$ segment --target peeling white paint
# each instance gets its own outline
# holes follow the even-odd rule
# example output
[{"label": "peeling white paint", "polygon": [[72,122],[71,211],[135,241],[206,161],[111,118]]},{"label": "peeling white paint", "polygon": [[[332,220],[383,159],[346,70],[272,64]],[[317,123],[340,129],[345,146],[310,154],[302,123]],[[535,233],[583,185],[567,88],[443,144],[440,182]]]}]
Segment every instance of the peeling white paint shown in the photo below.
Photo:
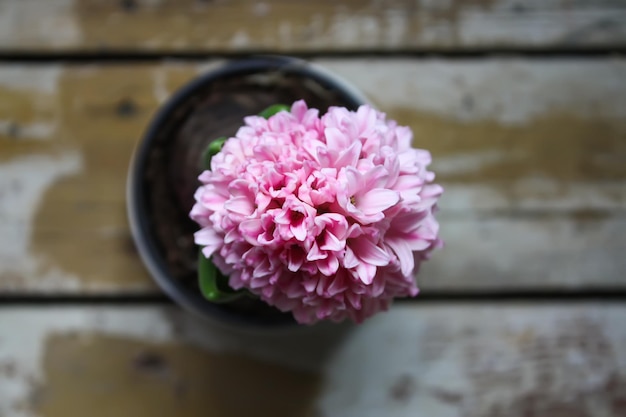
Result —
[{"label": "peeling white paint", "polygon": [[390,9],[385,12],[385,17],[386,31],[384,32],[385,36],[385,44],[391,46],[401,44],[407,35],[409,28],[409,21],[410,17],[405,10],[398,10]]},{"label": "peeling white paint", "polygon": [[152,72],[153,78],[153,95],[158,104],[162,104],[169,97],[170,93],[167,89],[166,84],[166,75],[165,71],[161,68],[157,68]]},{"label": "peeling white paint", "polygon": [[564,289],[571,288],[612,286],[623,288],[626,269],[626,259],[624,255],[624,237],[626,233],[626,217],[618,215],[609,215],[600,218],[586,217],[584,211],[579,218],[574,211],[570,217],[567,213],[554,216],[521,216],[515,217],[503,216],[483,217],[457,211],[451,206],[449,210],[440,212],[438,216],[441,226],[440,235],[446,246],[433,254],[432,259],[423,264],[417,277],[424,291],[434,290],[465,289],[479,290],[484,289],[555,288]]},{"label": "peeling white paint", "polygon": [[282,46],[291,44],[293,40],[291,24],[289,21],[283,21],[279,24],[278,28],[279,38]]},{"label": "peeling white paint", "polygon": [[492,120],[507,125],[522,125],[547,113],[572,114],[585,118],[599,117],[620,119],[626,117],[626,84],[623,80],[626,73],[626,59],[615,58],[611,60],[596,61],[573,59],[534,61],[515,59],[497,59],[451,62],[436,59],[422,60],[398,59],[345,61],[321,60],[315,61],[345,78],[359,88],[383,111],[391,111],[395,109],[410,109],[464,121]]},{"label": "peeling white paint", "polygon": [[78,45],[82,39],[82,33],[75,12],[74,0],[60,0],[36,2],[29,0],[21,1],[0,1],[0,46],[13,48],[17,46],[36,46],[65,47]]},{"label": "peeling white paint", "polygon": [[525,155],[514,155],[510,152],[506,152],[494,149],[475,153],[465,152],[462,154],[449,156],[449,155],[439,157],[433,164],[433,169],[438,174],[457,174],[471,173],[491,164],[507,160],[511,160],[517,157],[522,157]]},{"label": "peeling white paint", "polygon": [[320,363],[332,345],[325,345],[345,332],[345,328],[328,324],[320,326],[297,328],[286,331],[276,330],[243,331],[209,323],[188,315],[176,308],[147,308],[143,307],[105,308],[86,308],[58,307],[40,309],[30,307],[5,310],[0,315],[0,363],[13,362],[20,371],[13,377],[0,373],[0,415],[8,415],[16,417],[31,417],[25,409],[15,410],[14,406],[25,401],[33,388],[31,382],[43,382],[41,364],[47,337],[57,333],[84,332],[85,344],[90,342],[89,334],[121,337],[151,343],[173,342],[190,344],[212,352],[234,352],[280,364],[287,367],[315,372],[320,371]]},{"label": "peeling white paint", "polygon": [[251,43],[248,34],[243,30],[238,30],[232,37],[230,41],[230,46],[231,46],[235,48],[244,48],[250,46]]},{"label": "peeling white paint", "polygon": [[[17,309],[10,311],[3,311],[0,317],[0,363],[13,362],[18,370],[14,378],[0,374],[0,415],[16,417],[34,417],[26,408],[17,406],[25,402],[34,388],[31,384],[43,382],[41,368],[46,338],[55,333],[78,331],[90,331],[156,342],[171,340],[171,328],[159,311],[142,309],[132,310],[131,326],[128,317],[111,310],[101,315],[99,310],[90,311],[62,308],[52,308],[45,312],[35,309]],[[86,338],[85,343],[90,342]]]},{"label": "peeling white paint", "polygon": [[[77,151],[68,151],[57,156],[33,155],[19,158],[0,164],[0,276],[7,278],[13,276],[24,277],[37,282],[37,287],[60,289],[78,287],[77,277],[60,271],[53,266],[47,266],[45,260],[31,253],[31,238],[33,231],[35,215],[46,190],[61,178],[78,173],[82,168],[82,157]],[[2,284],[5,289],[11,289],[11,280]]]},{"label": "peeling white paint", "polygon": [[252,9],[254,14],[259,17],[264,17],[268,15],[271,10],[271,6],[268,4],[264,2],[257,2],[253,5]]},{"label": "peeling white paint", "polygon": [[[626,36],[626,10],[615,1],[611,2],[564,3],[559,0],[531,0],[520,4],[514,0],[498,0],[486,5],[459,2],[424,0],[406,3],[386,3],[375,0],[357,7],[327,5],[327,17],[320,23],[314,15],[306,31],[311,35],[295,38],[296,49],[337,48],[355,47],[359,49],[429,47],[433,48],[464,47],[538,47],[591,45],[608,47],[621,43]],[[43,1],[33,8],[34,0],[12,1],[0,1],[0,46],[11,48],[59,49],[80,47],[93,41],[83,39],[81,16],[76,11],[76,0]],[[281,48],[280,24],[268,30],[270,36],[245,39],[245,46],[238,34],[232,36],[230,48]],[[245,7],[249,18],[271,18],[271,7],[290,10],[283,5],[274,6],[262,0],[242,6],[228,3],[218,4],[234,11],[239,7]],[[182,45],[202,43],[201,37],[192,36],[198,26],[202,28],[204,23],[180,11],[170,16],[176,26],[188,26],[189,30]],[[138,21],[147,18],[141,14],[164,9],[164,0],[138,0]],[[192,2],[187,11],[193,14],[211,11],[214,6],[201,2]],[[125,13],[112,7],[102,18],[110,22],[121,21]],[[158,36],[160,30],[156,28],[143,40],[137,40],[136,46],[156,47],[152,36]],[[249,22],[245,22],[232,30],[240,30]],[[293,22],[300,20],[305,16],[294,16]],[[167,46],[172,46],[171,41],[161,39]],[[293,35],[299,29],[293,26]]]},{"label": "peeling white paint", "polygon": [[[619,318],[625,313],[620,306],[533,306],[529,305],[504,307],[451,305],[415,308],[400,306],[356,328],[327,365],[327,384],[318,402],[322,414],[338,417],[376,417],[381,416],[398,417],[421,416],[454,417],[461,415],[487,415],[493,407],[507,409],[520,402],[527,393],[542,393],[542,400],[558,403],[571,396],[587,395],[594,390],[600,390],[612,377],[622,375],[617,365],[626,351],[626,339]],[[587,405],[591,411],[588,415],[610,415],[610,396]],[[402,397],[394,401],[392,392],[394,384],[403,379],[411,381]],[[569,350],[580,359],[574,363],[567,360],[563,350]],[[593,344],[608,346],[609,352],[593,352]],[[440,397],[441,393],[449,393],[457,399],[449,402]],[[546,383],[541,377],[546,370],[554,379]],[[579,341],[589,337],[587,347]],[[595,331],[593,336],[585,332]]]},{"label": "peeling white paint", "polygon": [[196,67],[196,72],[200,75],[217,69],[224,65],[228,61],[222,60],[212,60],[202,63],[198,64]]},{"label": "peeling white paint", "polygon": [[140,0],[141,6],[146,6],[154,8],[159,6],[163,4],[164,2],[164,0]]},{"label": "peeling white paint", "polygon": [[59,65],[47,65],[44,67],[38,67],[18,65],[3,65],[0,69],[0,84],[3,88],[18,91],[25,91],[40,94],[52,95],[57,93],[58,84],[63,68]]},{"label": "peeling white paint", "polygon": [[[574,46],[578,44],[596,44],[605,42],[611,38],[622,39],[626,34],[626,29],[622,23],[626,17],[626,12],[622,6],[612,5],[608,2],[604,5],[593,7],[591,2],[587,7],[576,7],[572,5],[552,7],[548,1],[527,2],[516,4],[514,0],[501,0],[488,10],[477,7],[468,7],[460,11],[456,24],[457,41],[462,45],[472,45],[493,44],[495,39],[500,43],[522,43],[539,46],[552,42],[564,42]],[[521,5],[524,11],[516,13],[511,11]]]},{"label": "peeling white paint", "polygon": [[459,215],[465,213],[527,211],[563,213],[574,213],[581,210],[593,210],[615,212],[622,212],[626,210],[626,193],[623,182],[618,181],[592,182],[572,182],[565,184],[546,177],[533,176],[511,183],[507,183],[505,192],[495,177],[492,183],[474,184],[470,186],[463,184],[446,184],[444,194],[440,202],[441,212]]},{"label": "peeling white paint", "polygon": [[[318,45],[335,45],[343,47],[352,47],[365,44],[376,44],[381,33],[381,26],[380,19],[366,14],[348,14],[343,11],[332,16],[327,29],[325,33],[315,34]],[[395,28],[386,33],[394,34]],[[315,17],[311,24],[315,25]]]},{"label": "peeling white paint", "polygon": [[[0,415],[30,417],[25,408],[16,408],[17,404],[26,402],[33,389],[32,382],[45,384],[42,373],[42,360],[48,336],[78,331],[87,345],[92,342],[90,335],[119,337],[150,343],[172,342],[216,352],[241,353],[286,366],[295,366],[292,356],[309,359],[304,369],[323,373],[323,386],[318,398],[311,399],[322,414],[340,417],[380,417],[487,415],[492,406],[503,409],[524,399],[526,394],[540,392],[543,400],[559,403],[572,396],[594,394],[595,401],[585,403],[590,415],[605,415],[612,396],[602,388],[613,378],[625,378],[623,365],[626,361],[626,309],[618,304],[596,303],[541,305],[523,303],[512,305],[483,305],[454,303],[449,305],[398,305],[358,326],[344,327],[333,326],[316,333],[314,328],[298,328],[281,335],[274,332],[260,331],[255,334],[220,330],[170,307],[5,307],[0,316],[0,364],[14,363],[15,375],[0,372]],[[445,401],[441,393],[457,396],[455,401]],[[546,371],[553,377],[547,382],[541,378]]]},{"label": "peeling white paint", "polygon": [[20,140],[48,140],[53,139],[57,127],[56,123],[39,122],[16,124],[15,122],[7,120],[0,120],[0,135],[7,136],[14,136]]}]

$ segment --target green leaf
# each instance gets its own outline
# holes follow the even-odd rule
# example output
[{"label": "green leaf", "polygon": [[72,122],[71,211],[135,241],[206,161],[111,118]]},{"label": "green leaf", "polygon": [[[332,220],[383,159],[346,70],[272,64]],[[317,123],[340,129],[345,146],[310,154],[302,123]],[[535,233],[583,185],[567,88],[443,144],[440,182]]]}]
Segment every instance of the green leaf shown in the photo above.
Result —
[{"label": "green leaf", "polygon": [[202,157],[203,165],[205,169],[210,169],[210,162],[213,156],[219,152],[222,148],[227,138],[225,137],[220,137],[209,144],[205,150]]},{"label": "green leaf", "polygon": [[260,116],[266,119],[282,111],[290,111],[290,107],[286,105],[282,104],[276,104],[270,106],[258,114]]},{"label": "green leaf", "polygon": [[246,294],[242,291],[236,291],[231,289],[228,285],[228,278],[222,275],[212,262],[204,256],[201,249],[199,250],[198,265],[199,284],[203,296],[208,300],[215,303],[227,303],[235,300]]}]

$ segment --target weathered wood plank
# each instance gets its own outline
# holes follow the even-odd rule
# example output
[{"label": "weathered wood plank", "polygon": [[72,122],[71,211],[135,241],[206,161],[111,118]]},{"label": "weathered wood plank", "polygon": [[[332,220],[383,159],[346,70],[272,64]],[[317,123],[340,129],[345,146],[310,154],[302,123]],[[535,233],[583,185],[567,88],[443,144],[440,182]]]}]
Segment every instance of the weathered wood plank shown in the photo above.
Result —
[{"label": "weathered wood plank", "polygon": [[15,417],[30,416],[49,417],[131,415],[139,417],[160,415],[195,416],[330,416],[527,417],[623,417],[626,405],[626,306],[615,304],[582,303],[559,305],[451,305],[397,306],[360,326],[325,326],[270,333],[233,331],[203,323],[171,307],[78,307],[3,308],[0,317],[0,414]]},{"label": "weathered wood plank", "polygon": [[[626,165],[626,60],[507,60],[455,61],[395,59],[318,61],[364,90],[389,115],[414,128],[416,145],[432,150],[439,180],[448,189],[441,203],[442,233],[449,246],[426,265],[421,279],[423,289],[474,289],[623,287],[626,269],[621,251],[626,245]],[[216,62],[198,66],[189,64],[25,67],[13,65],[0,66],[0,292],[30,292],[113,293],[155,290],[133,249],[125,220],[125,195],[126,168],[133,148],[157,106],[176,88]]]},{"label": "weathered wood plank", "polygon": [[626,41],[626,4],[618,0],[564,2],[559,0],[536,0],[521,2],[513,0],[462,0],[440,1],[392,0],[363,2],[358,0],[337,1],[321,0],[317,2],[272,0],[253,2],[238,0],[207,1],[199,0],[127,0],[114,2],[99,0],[2,0],[0,4],[0,50],[17,52],[134,51],[206,51],[215,52],[256,51],[285,52],[431,49],[436,50],[505,48],[511,49],[556,48],[623,47]]}]

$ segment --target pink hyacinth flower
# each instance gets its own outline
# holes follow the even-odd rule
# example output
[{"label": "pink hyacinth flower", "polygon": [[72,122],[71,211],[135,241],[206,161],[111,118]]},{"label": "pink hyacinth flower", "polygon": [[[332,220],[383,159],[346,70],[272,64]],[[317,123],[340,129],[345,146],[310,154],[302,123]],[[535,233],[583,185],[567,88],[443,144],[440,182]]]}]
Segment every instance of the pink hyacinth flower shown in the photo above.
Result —
[{"label": "pink hyacinth flower", "polygon": [[221,151],[213,157],[210,168],[199,177],[201,184],[195,195],[196,202],[189,216],[201,226],[195,237],[196,244],[204,246],[203,254],[214,262],[235,289],[245,288],[267,303],[293,315],[298,322],[308,324],[325,319],[340,321],[347,318],[360,322],[380,311],[387,309],[394,298],[418,294],[414,273],[434,249],[442,246],[434,213],[443,188],[433,183],[434,174],[426,169],[431,160],[429,151],[411,148],[412,133],[369,106],[361,106],[356,112],[332,106],[322,118],[317,109],[309,109],[303,101],[296,101],[289,112],[280,112],[266,120],[257,116],[248,116],[236,135],[226,141]]}]

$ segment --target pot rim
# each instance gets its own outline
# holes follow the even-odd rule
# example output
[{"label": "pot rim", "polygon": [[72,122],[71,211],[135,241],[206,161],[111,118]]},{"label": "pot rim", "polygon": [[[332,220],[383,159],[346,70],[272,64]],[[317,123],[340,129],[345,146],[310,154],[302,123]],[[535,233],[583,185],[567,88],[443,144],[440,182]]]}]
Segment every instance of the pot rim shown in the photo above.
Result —
[{"label": "pot rim", "polygon": [[143,195],[143,185],[142,174],[145,167],[149,150],[162,127],[174,111],[198,90],[224,77],[252,74],[256,72],[272,70],[309,77],[323,85],[333,88],[339,92],[356,107],[363,104],[369,104],[369,100],[355,87],[342,78],[320,66],[297,58],[282,56],[265,55],[239,59],[227,62],[218,68],[207,71],[189,82],[172,94],[154,115],[132,154],[128,172],[126,188],[127,215],[132,237],[142,262],[160,289],[180,306],[198,316],[219,324],[226,322],[249,328],[280,328],[297,324],[293,318],[282,320],[270,320],[242,314],[230,313],[194,294],[180,282],[169,275],[166,264],[155,243],[150,237],[150,229],[147,218],[144,214],[147,210]]}]

